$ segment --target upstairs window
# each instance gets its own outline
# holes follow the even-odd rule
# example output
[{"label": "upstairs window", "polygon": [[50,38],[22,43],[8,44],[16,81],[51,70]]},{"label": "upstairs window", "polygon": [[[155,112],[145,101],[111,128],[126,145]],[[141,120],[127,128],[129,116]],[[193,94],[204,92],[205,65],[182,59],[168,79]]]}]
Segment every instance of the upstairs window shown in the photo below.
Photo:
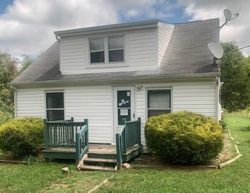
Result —
[{"label": "upstairs window", "polygon": [[49,121],[53,121],[64,120],[64,93],[62,92],[52,92],[50,93],[46,93],[46,108],[47,120]]},{"label": "upstairs window", "polygon": [[110,37],[108,40],[109,57],[109,62],[119,62],[124,61],[124,38],[122,37]]},{"label": "upstairs window", "polygon": [[91,39],[90,42],[90,62],[93,63],[103,63],[105,62],[104,39],[105,38],[98,38],[96,39]]},{"label": "upstairs window", "polygon": [[89,40],[90,48],[90,62],[91,64],[106,63],[119,62],[123,62],[124,60],[124,37],[122,36],[113,36],[111,37],[96,38],[92,38]]},{"label": "upstairs window", "polygon": [[154,116],[162,114],[169,113],[171,112],[171,90],[148,90],[148,102],[147,106],[148,112],[148,117]]}]

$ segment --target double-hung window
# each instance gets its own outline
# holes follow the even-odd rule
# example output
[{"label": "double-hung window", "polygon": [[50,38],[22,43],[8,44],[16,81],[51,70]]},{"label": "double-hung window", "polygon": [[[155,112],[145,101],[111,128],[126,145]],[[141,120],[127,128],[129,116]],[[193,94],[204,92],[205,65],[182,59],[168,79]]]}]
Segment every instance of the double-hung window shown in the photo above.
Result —
[{"label": "double-hung window", "polygon": [[105,61],[105,49],[104,45],[105,47],[104,41],[105,43],[104,39],[105,40],[104,38],[98,38],[94,39],[90,39],[90,62],[93,63],[104,63]]},{"label": "double-hung window", "polygon": [[91,64],[106,63],[119,62],[123,62],[124,60],[124,37],[122,36],[112,36],[110,37],[104,37],[92,38],[89,40],[90,54],[90,62]]},{"label": "double-hung window", "polygon": [[148,90],[147,93],[147,107],[148,117],[154,116],[171,112],[171,90],[167,89],[163,90]]},{"label": "double-hung window", "polygon": [[122,37],[109,37],[108,40],[109,59],[109,62],[119,62],[124,61],[124,38]]},{"label": "double-hung window", "polygon": [[64,93],[62,92],[50,92],[46,93],[46,108],[47,120],[50,121],[64,120]]}]

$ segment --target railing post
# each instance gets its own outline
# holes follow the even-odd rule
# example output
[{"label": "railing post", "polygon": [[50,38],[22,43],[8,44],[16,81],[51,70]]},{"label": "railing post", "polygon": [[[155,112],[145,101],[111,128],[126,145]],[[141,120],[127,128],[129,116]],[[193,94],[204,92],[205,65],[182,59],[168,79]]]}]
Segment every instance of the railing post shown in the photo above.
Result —
[{"label": "railing post", "polygon": [[88,123],[88,119],[84,119],[84,122],[86,125],[87,130],[85,134],[86,146],[87,144],[87,151],[89,147],[89,136],[88,132],[89,134],[88,130],[89,132]]},{"label": "railing post", "polygon": [[78,133],[75,134],[76,140],[76,156],[78,162],[80,158],[80,148],[81,150],[80,143],[80,134]]},{"label": "railing post", "polygon": [[139,144],[141,147],[141,118],[139,116],[138,120],[138,124],[140,125],[138,125],[139,129]]},{"label": "railing post", "polygon": [[117,133],[116,136],[116,148],[117,156],[116,154],[117,160],[117,169],[119,170],[121,168],[122,162],[122,157],[121,142],[121,135]]},{"label": "railing post", "polygon": [[48,149],[48,135],[47,128],[46,119],[44,119],[44,137],[45,149]]},{"label": "railing post", "polygon": [[121,119],[123,120],[124,126],[124,132],[123,130],[124,134],[122,134],[122,143],[123,151],[122,149],[123,153],[126,153],[127,149],[127,142],[126,144],[127,138],[127,130],[126,126],[127,128],[126,119],[125,118]]}]

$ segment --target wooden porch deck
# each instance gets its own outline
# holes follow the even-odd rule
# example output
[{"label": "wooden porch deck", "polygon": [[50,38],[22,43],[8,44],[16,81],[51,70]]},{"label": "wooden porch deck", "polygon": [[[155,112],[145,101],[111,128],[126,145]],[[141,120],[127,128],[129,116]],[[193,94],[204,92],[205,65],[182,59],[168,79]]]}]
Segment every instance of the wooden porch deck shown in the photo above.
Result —
[{"label": "wooden porch deck", "polygon": [[[89,147],[87,154],[91,157],[95,156],[94,157],[106,159],[112,158],[116,159],[117,152],[116,151],[116,145],[106,144],[91,144],[90,142]],[[75,148],[65,147],[52,147],[50,148],[42,151],[45,158],[58,159],[75,159],[76,150]],[[123,158],[124,162],[128,162],[129,161],[133,158],[137,156],[141,153],[142,147],[137,145],[135,145],[129,148],[128,148],[127,152],[123,154]]]},{"label": "wooden porch deck", "polygon": [[[74,122],[73,119],[69,120],[61,121],[49,122],[45,121],[45,148],[43,151],[43,157],[51,159],[69,159],[76,160],[78,164],[78,169],[91,170],[113,170],[111,171],[119,170],[124,162],[127,162],[136,157],[139,156],[142,150],[141,139],[141,121],[139,117],[138,120],[130,121],[124,121],[124,125],[119,127],[116,133],[116,145],[106,144],[97,144],[89,143],[88,136],[88,120],[86,119],[82,122]],[[112,166],[110,167],[101,167],[104,165]]]}]

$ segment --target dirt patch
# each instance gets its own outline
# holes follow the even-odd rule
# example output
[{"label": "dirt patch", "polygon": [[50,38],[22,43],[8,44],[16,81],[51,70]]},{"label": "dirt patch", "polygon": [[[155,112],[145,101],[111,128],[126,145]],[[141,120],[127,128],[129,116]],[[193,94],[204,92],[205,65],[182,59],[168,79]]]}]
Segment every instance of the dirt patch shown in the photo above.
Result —
[{"label": "dirt patch", "polygon": [[222,150],[217,157],[213,160],[212,161],[211,163],[215,165],[218,165],[231,159],[237,155],[237,153],[235,149],[234,144],[231,139],[229,133],[225,133],[224,136],[224,146]]}]

